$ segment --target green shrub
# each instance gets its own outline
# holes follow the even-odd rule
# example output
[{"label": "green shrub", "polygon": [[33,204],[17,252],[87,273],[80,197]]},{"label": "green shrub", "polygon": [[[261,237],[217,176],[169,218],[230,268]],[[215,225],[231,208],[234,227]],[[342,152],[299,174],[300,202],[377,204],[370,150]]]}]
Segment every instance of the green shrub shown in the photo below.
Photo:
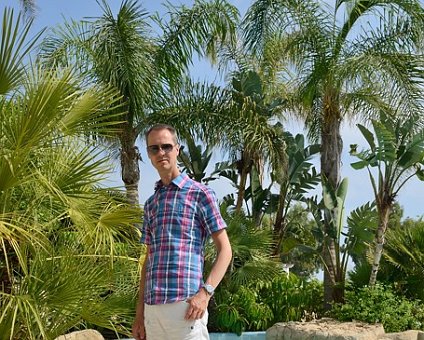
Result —
[{"label": "green shrub", "polygon": [[271,322],[271,325],[277,322],[298,321],[304,316],[314,314],[318,316],[322,311],[322,296],[323,288],[321,283],[317,280],[307,281],[302,279],[291,273],[288,277],[284,275],[275,278],[269,283],[264,283],[260,290],[260,294],[263,302],[267,304],[271,309],[274,316]]},{"label": "green shrub", "polygon": [[227,291],[223,291],[218,298],[219,303],[216,307],[211,316],[211,322],[220,332],[232,332],[240,334],[244,331],[256,331],[266,329],[273,317],[273,314],[269,306],[263,303],[255,290],[241,285],[236,293],[230,293]]},{"label": "green shrub", "polygon": [[209,327],[212,331],[229,332],[240,334],[245,331],[263,331],[277,322],[294,321],[298,321],[307,314],[320,314],[322,302],[322,284],[315,280],[310,282],[302,280],[292,274],[290,276],[280,275],[269,281],[258,281],[248,287],[244,286],[239,286],[237,290],[231,291],[224,289],[219,289],[215,296],[215,306],[212,307],[209,319]]},{"label": "green shrub", "polygon": [[396,295],[390,286],[376,285],[374,288],[367,287],[346,291],[346,301],[345,305],[339,304],[334,305],[329,315],[341,321],[349,321],[354,320],[363,321],[369,323],[381,323],[386,332],[398,332],[410,329],[424,330],[424,305],[416,300],[409,300],[404,297]]}]

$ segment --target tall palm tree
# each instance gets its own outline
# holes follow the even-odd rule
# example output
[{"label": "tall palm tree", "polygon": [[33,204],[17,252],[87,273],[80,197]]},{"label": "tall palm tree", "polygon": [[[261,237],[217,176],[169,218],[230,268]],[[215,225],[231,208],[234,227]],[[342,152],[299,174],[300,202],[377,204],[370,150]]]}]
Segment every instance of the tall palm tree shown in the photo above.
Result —
[{"label": "tall palm tree", "polygon": [[[121,133],[115,136],[118,140],[122,179],[126,187],[128,200],[133,204],[138,205],[138,185],[140,177],[139,162],[141,158],[135,141],[146,128],[146,117],[159,107],[166,105],[163,101],[163,93],[179,84],[183,73],[187,71],[195,52],[213,58],[218,44],[232,39],[238,14],[237,10],[227,2],[218,0],[210,1],[197,0],[191,8],[168,6],[168,22],[154,15],[150,16],[143,10],[135,0],[124,0],[115,18],[106,0],[100,0],[100,4],[104,12],[101,18],[79,24],[69,23],[46,42],[41,56],[45,61],[61,65],[76,64],[88,83],[98,83],[112,85],[118,89],[128,113],[121,126]],[[162,30],[161,35],[152,35],[151,28],[155,23]]]},{"label": "tall palm tree", "polygon": [[[250,7],[244,19],[243,26],[246,47],[256,53],[260,59],[271,53],[286,68],[281,70],[282,81],[288,81],[293,90],[286,109],[297,114],[305,120],[311,136],[321,140],[321,175],[335,191],[340,181],[341,155],[342,150],[341,125],[344,119],[356,117],[366,118],[375,115],[382,108],[390,108],[394,113],[401,108],[403,112],[416,112],[420,110],[419,99],[422,91],[417,80],[422,78],[422,70],[419,65],[421,58],[417,52],[421,48],[424,24],[424,12],[419,0],[368,1],[346,0],[336,1],[335,8],[331,9],[324,3],[311,0],[300,1],[282,0],[273,1],[257,0]],[[324,255],[327,268],[324,272],[324,297],[327,309],[330,301],[337,300],[335,293],[337,284],[334,269],[335,253],[335,240],[331,238],[330,221],[337,212],[329,210],[325,224],[326,244]]]}]

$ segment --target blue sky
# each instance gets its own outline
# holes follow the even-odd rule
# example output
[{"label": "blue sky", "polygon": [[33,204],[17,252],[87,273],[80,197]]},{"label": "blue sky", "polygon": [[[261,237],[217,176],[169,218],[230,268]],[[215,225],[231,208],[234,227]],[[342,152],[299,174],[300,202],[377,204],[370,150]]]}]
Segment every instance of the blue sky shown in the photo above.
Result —
[{"label": "blue sky", "polygon": [[[95,0],[37,0],[38,8],[34,24],[34,33],[45,27],[52,27],[63,22],[65,18],[81,19],[85,17],[93,17],[101,15],[101,10]],[[357,144],[366,147],[354,124],[345,124],[342,133],[344,144],[344,151],[342,159],[342,177],[349,177],[349,187],[346,205],[347,214],[352,210],[372,199],[372,194],[369,179],[365,170],[355,171],[350,167],[350,163],[355,161],[348,153],[349,144]],[[404,217],[416,217],[424,215],[424,208],[422,203],[424,187],[424,183],[414,179],[405,186],[399,195],[398,200],[404,209]],[[157,176],[144,151],[145,147],[144,141],[138,141],[144,162],[141,163],[140,201],[144,202],[153,190],[153,186]],[[221,78],[205,59],[195,62],[191,70],[192,77],[197,80],[205,80],[212,81]],[[234,190],[226,180],[222,179],[211,183],[211,187],[216,191],[219,198]],[[148,1],[141,1],[142,7],[150,12],[165,10],[160,0],[150,0]],[[253,1],[248,0],[233,0],[229,2],[237,6],[242,15]],[[298,122],[291,122],[285,127],[293,133],[302,132],[302,124]],[[19,9],[19,0],[1,0],[0,7],[2,12],[5,5]],[[118,163],[109,181],[115,185],[121,185]],[[116,13],[122,0],[109,0],[112,10]],[[182,4],[191,5],[193,1],[170,1],[174,5]],[[217,153],[215,161],[220,161],[221,154]],[[315,162],[318,168],[318,157]]]}]

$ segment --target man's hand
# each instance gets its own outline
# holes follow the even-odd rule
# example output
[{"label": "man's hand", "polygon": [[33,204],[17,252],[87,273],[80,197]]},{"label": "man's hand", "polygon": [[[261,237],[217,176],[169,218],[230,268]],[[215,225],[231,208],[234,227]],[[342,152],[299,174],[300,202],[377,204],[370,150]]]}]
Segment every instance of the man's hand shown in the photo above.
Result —
[{"label": "man's hand", "polygon": [[145,330],[144,322],[144,318],[140,317],[137,316],[137,314],[132,327],[132,334],[135,340],[147,340]]},{"label": "man's hand", "polygon": [[187,304],[188,302],[189,306],[186,313],[185,319],[188,320],[192,320],[201,319],[204,315],[207,309],[210,298],[210,296],[202,287],[197,294],[187,299]]}]

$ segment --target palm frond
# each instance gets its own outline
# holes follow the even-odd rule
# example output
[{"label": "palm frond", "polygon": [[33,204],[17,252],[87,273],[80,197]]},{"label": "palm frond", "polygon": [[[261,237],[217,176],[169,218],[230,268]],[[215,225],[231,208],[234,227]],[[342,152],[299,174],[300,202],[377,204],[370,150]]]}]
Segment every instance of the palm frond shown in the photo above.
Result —
[{"label": "palm frond", "polygon": [[[301,39],[304,43],[297,45],[310,49],[321,50],[320,45],[328,46],[328,39],[331,35],[332,23],[326,9],[320,4],[315,1],[274,1],[263,0],[255,1],[249,9],[242,23],[245,45],[251,50],[258,53],[262,50],[265,45],[267,40],[273,36],[276,32],[282,35],[284,31],[293,33]],[[299,27],[305,28],[299,32]],[[295,48],[296,44],[289,45]],[[313,49],[309,46],[315,46]]]},{"label": "palm frond", "polygon": [[116,87],[129,103],[129,114],[128,118],[130,122],[135,121],[136,117],[144,114],[142,110],[151,99],[155,90],[159,90],[155,84],[157,84],[157,69],[154,58],[154,52],[156,48],[153,41],[148,34],[150,29],[147,12],[142,9],[136,1],[128,0],[122,3],[116,19],[106,1],[102,1],[104,15],[92,22],[92,35],[90,39],[90,51],[92,58],[94,77],[105,84],[110,84]]},{"label": "palm frond", "polygon": [[215,62],[217,51],[220,45],[226,44],[232,46],[235,44],[235,36],[236,24],[238,20],[238,10],[226,1],[216,0],[210,1],[200,0],[196,0],[191,9],[184,6],[178,7],[172,6],[169,2],[167,6],[170,19],[167,23],[159,22],[164,34],[159,45],[157,57],[159,64],[158,70],[163,70],[167,78],[174,82],[187,68],[191,62],[194,52],[201,56],[205,55]]},{"label": "palm frond", "polygon": [[37,34],[27,43],[27,37],[33,21],[31,18],[27,23],[24,23],[20,13],[15,19],[13,9],[5,8],[3,12],[0,51],[0,95],[6,94],[20,85],[25,71],[23,64],[23,59],[31,50],[43,32],[43,30]]}]

